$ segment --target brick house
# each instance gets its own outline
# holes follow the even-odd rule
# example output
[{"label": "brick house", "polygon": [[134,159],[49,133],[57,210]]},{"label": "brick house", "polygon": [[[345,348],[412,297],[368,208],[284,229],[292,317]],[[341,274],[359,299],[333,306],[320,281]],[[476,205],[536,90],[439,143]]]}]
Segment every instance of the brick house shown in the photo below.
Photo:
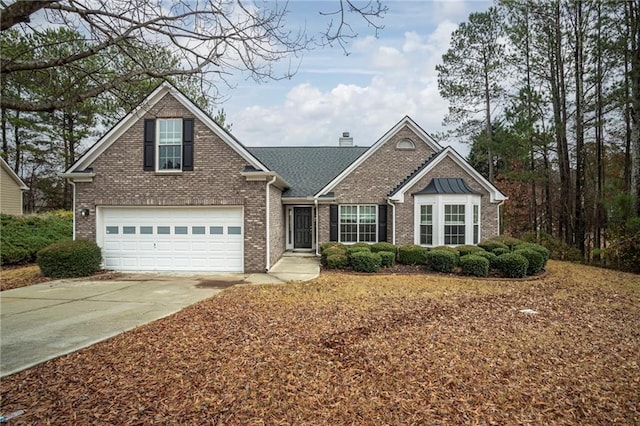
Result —
[{"label": "brick house", "polygon": [[247,147],[221,128],[191,101],[171,85],[163,84],[151,93],[144,102],[113,127],[63,174],[74,186],[74,237],[94,240],[103,248],[104,267],[115,270],[146,271],[159,270],[261,272],[267,270],[288,250],[305,250],[317,253],[319,243],[337,240],[344,243],[387,241],[397,244],[415,243],[427,246],[473,244],[498,234],[499,205],[507,198],[475,170],[452,147],[443,148],[407,116],[369,147],[352,146],[354,140],[345,133],[336,146],[314,147]]}]

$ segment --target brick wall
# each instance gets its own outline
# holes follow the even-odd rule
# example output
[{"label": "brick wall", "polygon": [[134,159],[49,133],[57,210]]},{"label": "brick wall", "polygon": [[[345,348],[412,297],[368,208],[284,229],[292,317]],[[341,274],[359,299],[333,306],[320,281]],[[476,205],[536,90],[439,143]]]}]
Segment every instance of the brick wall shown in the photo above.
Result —
[{"label": "brick wall", "polygon": [[[174,175],[169,175],[143,171],[143,118],[195,118],[178,102],[169,93],[147,112],[97,159],[91,166],[96,175],[92,183],[76,183],[76,230],[78,238],[96,239],[96,206],[244,206],[244,246],[245,272],[262,272],[265,268],[265,182],[248,182],[240,174],[248,163],[196,118],[194,131],[194,170]],[[92,214],[88,217],[82,217],[79,211],[88,207]],[[278,198],[274,196],[271,202],[280,203]]]},{"label": "brick wall", "polygon": [[489,202],[490,195],[475,179],[449,158],[445,158],[405,193],[404,203],[398,203],[396,207],[396,244],[414,244],[414,198],[411,194],[421,190],[428,185],[432,178],[459,177],[464,179],[468,186],[482,194],[481,201],[481,239],[487,239],[497,235],[499,231],[498,226],[498,205]]},{"label": "brick wall", "polygon": [[272,267],[275,264],[285,251],[285,235],[284,212],[284,207],[282,204],[282,191],[274,186],[270,186],[270,213],[270,263]]}]

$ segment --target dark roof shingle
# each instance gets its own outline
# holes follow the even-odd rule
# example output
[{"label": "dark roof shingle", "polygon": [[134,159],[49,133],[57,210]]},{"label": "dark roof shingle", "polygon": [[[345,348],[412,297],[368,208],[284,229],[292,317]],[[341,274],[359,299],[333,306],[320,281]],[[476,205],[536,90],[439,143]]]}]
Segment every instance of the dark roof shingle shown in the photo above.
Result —
[{"label": "dark roof shingle", "polygon": [[283,197],[305,197],[314,195],[336,177],[354,161],[364,153],[369,147],[334,147],[327,146],[323,147],[245,147],[248,151],[271,170],[276,172],[293,186],[283,193]]}]

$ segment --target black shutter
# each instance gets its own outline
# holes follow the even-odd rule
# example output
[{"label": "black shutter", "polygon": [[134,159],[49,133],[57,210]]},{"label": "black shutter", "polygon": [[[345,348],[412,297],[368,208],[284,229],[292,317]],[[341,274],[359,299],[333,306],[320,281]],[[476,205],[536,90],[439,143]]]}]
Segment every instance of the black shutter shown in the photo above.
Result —
[{"label": "black shutter", "polygon": [[155,119],[144,119],[144,148],[143,159],[144,171],[155,171]]},{"label": "black shutter", "polygon": [[193,171],[194,144],[194,118],[184,118],[183,121],[183,158],[182,171]]},{"label": "black shutter", "polygon": [[338,241],[338,205],[330,205],[330,241]]},{"label": "black shutter", "polygon": [[387,205],[383,204],[378,206],[378,242],[387,242]]}]

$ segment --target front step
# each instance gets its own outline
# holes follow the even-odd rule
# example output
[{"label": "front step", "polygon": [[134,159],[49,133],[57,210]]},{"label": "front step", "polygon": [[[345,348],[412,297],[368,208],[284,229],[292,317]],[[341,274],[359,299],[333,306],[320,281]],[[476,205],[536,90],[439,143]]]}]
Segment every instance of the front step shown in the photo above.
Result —
[{"label": "front step", "polygon": [[316,252],[312,250],[306,251],[290,251],[288,250],[283,253],[282,257],[316,257],[315,253]]}]

